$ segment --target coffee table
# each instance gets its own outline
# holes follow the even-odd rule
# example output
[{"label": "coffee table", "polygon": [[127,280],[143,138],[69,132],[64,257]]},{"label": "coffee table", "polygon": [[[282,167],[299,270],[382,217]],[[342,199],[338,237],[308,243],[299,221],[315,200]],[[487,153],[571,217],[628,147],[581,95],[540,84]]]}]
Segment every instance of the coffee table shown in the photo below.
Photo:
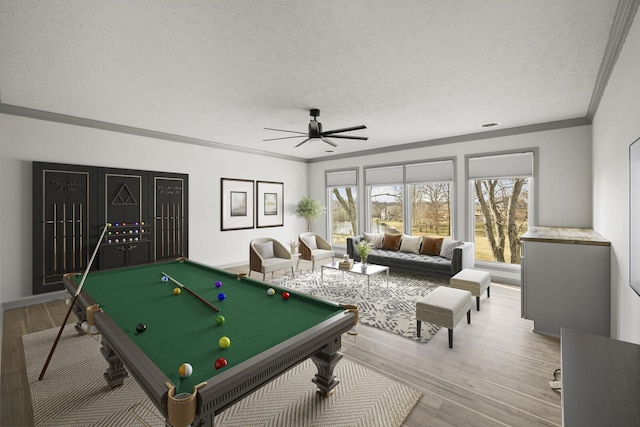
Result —
[{"label": "coffee table", "polygon": [[[369,296],[370,277],[374,275],[382,272],[386,272],[388,279],[389,273],[389,267],[380,265],[372,264],[368,264],[367,263],[365,267],[362,263],[354,263],[350,269],[339,269],[339,263],[334,261],[333,263],[327,264],[321,266],[321,286],[323,283],[323,277],[325,268],[344,272],[353,273],[366,276],[367,280],[367,296]],[[388,288],[388,281],[387,286]]]}]

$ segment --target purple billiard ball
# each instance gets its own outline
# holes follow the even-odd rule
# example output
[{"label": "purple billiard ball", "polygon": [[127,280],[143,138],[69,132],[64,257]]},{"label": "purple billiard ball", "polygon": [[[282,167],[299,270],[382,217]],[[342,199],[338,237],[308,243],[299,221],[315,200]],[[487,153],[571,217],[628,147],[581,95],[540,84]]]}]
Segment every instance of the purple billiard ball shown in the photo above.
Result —
[{"label": "purple billiard ball", "polygon": [[216,287],[219,288],[222,286],[222,282],[221,281],[217,281],[215,284]]},{"label": "purple billiard ball", "polygon": [[226,296],[224,293],[219,293],[218,296],[218,300],[222,301],[223,300],[227,297]]}]

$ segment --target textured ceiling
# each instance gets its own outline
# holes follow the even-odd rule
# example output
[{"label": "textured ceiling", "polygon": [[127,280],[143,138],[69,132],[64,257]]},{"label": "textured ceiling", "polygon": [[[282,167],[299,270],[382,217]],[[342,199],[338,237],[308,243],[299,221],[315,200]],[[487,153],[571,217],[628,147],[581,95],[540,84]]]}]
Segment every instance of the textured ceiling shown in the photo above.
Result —
[{"label": "textured ceiling", "polygon": [[289,135],[263,129],[269,127],[306,132],[311,108],[320,108],[324,130],[366,124],[368,129],[350,134],[370,136],[368,141],[334,140],[340,144],[333,155],[481,132],[480,123],[500,122],[500,129],[586,117],[618,5],[618,0],[457,0],[366,0],[174,1],[0,0],[0,101],[5,104],[184,136],[220,144],[250,148],[308,159],[326,156],[329,145],[315,141],[293,148],[303,138],[265,142],[261,140]]}]

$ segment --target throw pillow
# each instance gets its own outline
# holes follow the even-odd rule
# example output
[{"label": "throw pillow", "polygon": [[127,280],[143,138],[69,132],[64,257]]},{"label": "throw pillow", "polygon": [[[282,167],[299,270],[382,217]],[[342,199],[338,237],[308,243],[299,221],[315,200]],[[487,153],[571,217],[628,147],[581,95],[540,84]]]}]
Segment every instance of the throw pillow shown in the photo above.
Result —
[{"label": "throw pillow", "polygon": [[301,239],[309,249],[314,250],[318,248],[317,245],[315,236],[301,236]]},{"label": "throw pillow", "polygon": [[398,250],[402,238],[402,234],[393,234],[385,233],[382,244],[381,249],[396,251]]},{"label": "throw pillow", "polygon": [[261,243],[254,243],[254,247],[258,254],[264,259],[273,258],[275,257],[273,248],[273,244],[272,240],[267,242]]},{"label": "throw pillow", "polygon": [[421,254],[429,255],[433,255],[437,256],[441,254],[441,249],[444,238],[440,237],[423,236],[421,249],[420,250]]},{"label": "throw pillow", "polygon": [[452,258],[454,249],[455,248],[463,245],[464,242],[454,240],[447,238],[443,240],[440,256],[450,259]]},{"label": "throw pillow", "polygon": [[364,232],[363,235],[364,240],[369,242],[370,243],[371,243],[373,249],[379,249],[381,248],[384,235],[383,233],[370,233]]},{"label": "throw pillow", "polygon": [[401,243],[399,251],[402,252],[413,253],[418,254],[419,252],[422,236],[414,236],[402,235]]}]

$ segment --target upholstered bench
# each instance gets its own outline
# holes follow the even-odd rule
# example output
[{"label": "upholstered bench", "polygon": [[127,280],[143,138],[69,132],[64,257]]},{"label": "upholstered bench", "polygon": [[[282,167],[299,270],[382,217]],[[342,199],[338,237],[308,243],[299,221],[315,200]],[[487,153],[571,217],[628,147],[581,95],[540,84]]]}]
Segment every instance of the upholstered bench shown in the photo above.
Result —
[{"label": "upholstered bench", "polygon": [[476,305],[477,311],[480,311],[480,297],[486,289],[488,299],[490,296],[490,289],[491,277],[489,272],[470,269],[463,269],[450,279],[450,287],[452,288],[470,291],[472,295],[476,297]]},{"label": "upholstered bench", "polygon": [[470,323],[470,317],[472,302],[472,297],[469,291],[457,289],[453,289],[449,287],[442,286],[437,288],[421,300],[416,303],[417,335],[419,338],[421,334],[421,322],[426,322],[448,328],[449,349],[453,347],[453,329],[458,322],[463,318],[466,312],[467,318],[467,323]]}]

